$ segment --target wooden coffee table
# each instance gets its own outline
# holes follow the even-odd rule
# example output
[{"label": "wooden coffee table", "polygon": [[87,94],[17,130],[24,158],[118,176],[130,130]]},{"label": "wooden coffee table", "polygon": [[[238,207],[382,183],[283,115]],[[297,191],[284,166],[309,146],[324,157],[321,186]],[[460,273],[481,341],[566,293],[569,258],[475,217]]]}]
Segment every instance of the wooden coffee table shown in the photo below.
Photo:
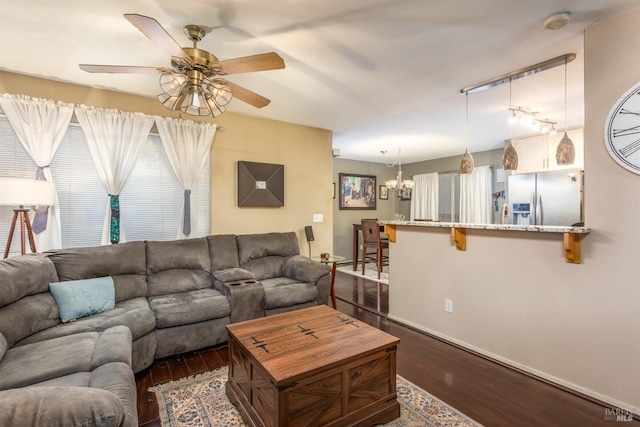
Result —
[{"label": "wooden coffee table", "polygon": [[238,409],[247,425],[276,427],[287,426],[370,426],[388,422],[400,416],[400,407],[396,397],[396,351],[399,339],[323,305],[228,325],[229,339],[229,378],[226,388],[227,396]]}]

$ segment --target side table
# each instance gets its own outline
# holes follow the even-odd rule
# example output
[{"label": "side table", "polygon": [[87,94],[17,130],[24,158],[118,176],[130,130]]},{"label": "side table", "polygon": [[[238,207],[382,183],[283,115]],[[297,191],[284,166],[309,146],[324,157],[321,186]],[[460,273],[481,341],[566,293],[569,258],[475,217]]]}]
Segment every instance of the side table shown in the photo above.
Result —
[{"label": "side table", "polygon": [[336,306],[336,297],[335,292],[334,285],[337,263],[345,260],[346,258],[342,256],[336,255],[332,255],[328,258],[323,260],[320,256],[316,256],[309,258],[315,261],[319,262],[323,264],[332,264],[331,273],[331,277],[330,296],[332,301],[332,305],[335,310]]}]

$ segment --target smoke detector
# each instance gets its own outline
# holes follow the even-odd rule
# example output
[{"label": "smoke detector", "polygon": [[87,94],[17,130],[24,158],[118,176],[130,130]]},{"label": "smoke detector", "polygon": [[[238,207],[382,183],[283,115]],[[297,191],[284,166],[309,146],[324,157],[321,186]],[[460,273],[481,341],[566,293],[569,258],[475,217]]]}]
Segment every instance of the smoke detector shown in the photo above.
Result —
[{"label": "smoke detector", "polygon": [[546,18],[543,24],[543,28],[547,30],[558,30],[566,26],[569,21],[571,16],[569,12],[560,12]]}]

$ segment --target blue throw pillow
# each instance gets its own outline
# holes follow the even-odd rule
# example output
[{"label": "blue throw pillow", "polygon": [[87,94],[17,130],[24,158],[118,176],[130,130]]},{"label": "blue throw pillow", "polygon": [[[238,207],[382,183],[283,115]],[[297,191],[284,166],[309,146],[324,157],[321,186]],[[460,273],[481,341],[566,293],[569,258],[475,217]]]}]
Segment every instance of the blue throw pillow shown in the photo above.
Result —
[{"label": "blue throw pillow", "polygon": [[114,283],[112,277],[108,276],[98,278],[50,283],[50,290],[58,306],[62,322],[65,323],[89,315],[103,312],[114,308],[115,302],[115,292]]}]

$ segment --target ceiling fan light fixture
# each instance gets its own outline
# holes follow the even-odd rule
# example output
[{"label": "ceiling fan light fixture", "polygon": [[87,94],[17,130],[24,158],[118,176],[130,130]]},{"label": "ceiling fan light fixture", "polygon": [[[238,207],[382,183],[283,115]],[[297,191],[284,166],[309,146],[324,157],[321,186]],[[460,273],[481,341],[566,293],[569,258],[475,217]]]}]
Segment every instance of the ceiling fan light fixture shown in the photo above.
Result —
[{"label": "ceiling fan light fixture", "polygon": [[207,105],[210,110],[212,118],[213,117],[217,117],[219,116],[226,111],[226,107],[217,103],[215,97],[210,94],[206,94],[205,96]]},{"label": "ceiling fan light fixture", "polygon": [[210,93],[214,100],[217,105],[222,106],[227,105],[231,101],[232,97],[232,91],[226,81],[219,79],[215,79],[207,84],[207,89],[209,93]]},{"label": "ceiling fan light fixture", "polygon": [[157,96],[158,100],[161,102],[164,107],[168,109],[173,111],[179,109],[182,104],[183,98],[185,97],[181,94],[175,96],[171,96],[164,93]]},{"label": "ceiling fan light fixture", "polygon": [[176,96],[181,94],[184,86],[187,80],[186,76],[184,74],[174,73],[163,73],[160,77],[160,86],[163,92],[169,96]]},{"label": "ceiling fan light fixture", "polygon": [[196,116],[206,116],[211,115],[211,111],[208,106],[204,92],[200,86],[193,84],[189,84],[184,102],[180,108],[181,111],[186,114]]}]

